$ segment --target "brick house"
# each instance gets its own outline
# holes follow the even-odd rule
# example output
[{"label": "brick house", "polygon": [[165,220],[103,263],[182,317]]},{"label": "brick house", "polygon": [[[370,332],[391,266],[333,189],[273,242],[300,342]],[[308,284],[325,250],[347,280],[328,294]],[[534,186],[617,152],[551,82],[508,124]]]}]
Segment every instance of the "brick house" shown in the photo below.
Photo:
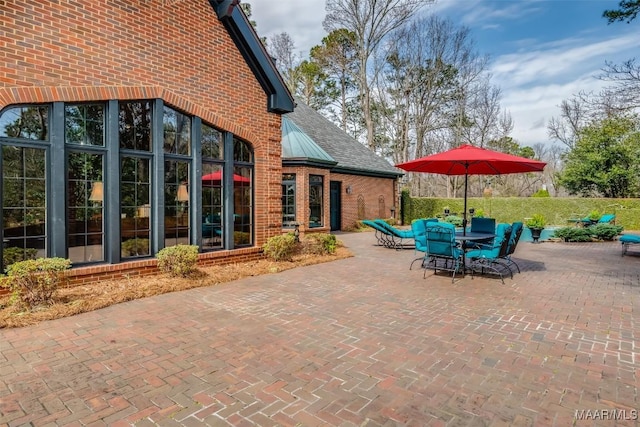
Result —
[{"label": "brick house", "polygon": [[76,283],[98,277],[119,278],[126,274],[144,274],[156,271],[153,255],[163,248],[182,243],[200,246],[202,264],[235,261],[259,257],[261,245],[271,236],[281,233],[281,115],[293,111],[294,101],[236,0],[118,0],[86,3],[67,0],[52,2],[28,0],[0,3],[0,133],[3,213],[1,219],[3,264],[25,256],[62,257],[72,259]]},{"label": "brick house", "polygon": [[314,110],[297,99],[295,110],[283,116],[282,131],[282,152],[283,176],[282,193],[283,215],[282,223],[285,230],[298,224],[301,231],[314,231],[347,230],[353,227],[359,219],[387,218],[396,216],[397,202],[397,180],[403,173]]}]

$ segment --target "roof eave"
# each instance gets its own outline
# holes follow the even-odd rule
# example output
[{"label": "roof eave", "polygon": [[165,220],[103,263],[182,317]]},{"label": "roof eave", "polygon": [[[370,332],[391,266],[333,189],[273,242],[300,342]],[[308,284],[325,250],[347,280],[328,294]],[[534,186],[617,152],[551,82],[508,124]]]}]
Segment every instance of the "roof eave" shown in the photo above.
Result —
[{"label": "roof eave", "polygon": [[223,24],[267,96],[267,110],[272,113],[283,114],[294,111],[294,100],[271,59],[245,15],[237,5],[240,1],[234,0],[209,0],[219,19]]}]

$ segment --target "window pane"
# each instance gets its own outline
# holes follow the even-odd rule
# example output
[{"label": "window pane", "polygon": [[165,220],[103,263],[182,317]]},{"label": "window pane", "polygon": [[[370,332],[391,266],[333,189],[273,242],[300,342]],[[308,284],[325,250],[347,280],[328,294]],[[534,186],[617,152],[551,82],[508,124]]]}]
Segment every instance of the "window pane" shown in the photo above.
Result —
[{"label": "window pane", "polygon": [[119,129],[120,147],[127,149],[145,151],[152,151],[151,136],[151,102],[147,101],[136,101],[134,102],[121,102],[119,106]]},{"label": "window pane", "polygon": [[[45,150],[10,146],[3,146],[2,151],[3,173],[2,187],[3,217],[3,269],[15,262],[25,259],[33,259],[46,256],[46,187],[44,177],[45,163],[46,159]],[[33,177],[28,176],[26,172],[36,168],[42,171],[43,178]]]},{"label": "window pane", "polygon": [[283,174],[282,193],[282,217],[283,227],[292,227],[296,224],[295,205],[295,193],[296,187],[295,178],[296,178],[295,174]]},{"label": "window pane", "polygon": [[233,171],[240,178],[234,180],[234,187],[233,191],[234,197],[234,245],[237,247],[253,245],[253,212],[252,189],[252,167],[240,167],[236,166]]},{"label": "window pane", "polygon": [[203,172],[202,183],[202,242],[203,250],[221,249],[223,246],[223,225],[222,217],[223,209],[222,186],[223,166],[220,164],[203,162],[202,167]]},{"label": "window pane", "polygon": [[223,160],[223,152],[222,133],[218,130],[205,124],[202,124],[201,129],[201,149],[203,158],[216,159]]},{"label": "window pane", "polygon": [[7,137],[21,139],[44,141],[48,141],[48,124],[49,106],[35,106],[25,107],[23,106],[6,109],[0,116],[0,137]]},{"label": "window pane", "polygon": [[310,228],[317,227],[321,227],[323,224],[323,177],[321,176],[310,175],[309,196],[309,210],[310,208],[309,225]]},{"label": "window pane", "polygon": [[190,142],[191,118],[171,108],[165,106],[163,118],[164,142],[164,151],[168,153],[187,155],[190,155]]},{"label": "window pane", "polygon": [[65,105],[65,142],[74,144],[104,146],[104,106],[101,104],[89,104],[83,105]]},{"label": "window pane", "polygon": [[179,244],[189,244],[189,233],[190,229],[189,218],[189,207],[190,191],[188,183],[189,171],[189,163],[180,161],[168,160],[165,163],[165,247],[172,246]]},{"label": "window pane", "polygon": [[103,156],[99,154],[94,154],[79,152],[70,152],[68,158],[67,171],[67,193],[68,257],[75,263],[104,261],[103,207],[104,203],[103,171]]},{"label": "window pane", "polygon": [[253,153],[250,145],[246,142],[234,137],[233,140],[234,154],[233,159],[237,162],[253,162]]},{"label": "window pane", "polygon": [[151,186],[149,170],[150,160],[136,157],[121,157],[121,181],[120,185],[121,201],[121,254],[122,258],[148,256],[150,252],[150,225],[151,207],[149,203]]}]

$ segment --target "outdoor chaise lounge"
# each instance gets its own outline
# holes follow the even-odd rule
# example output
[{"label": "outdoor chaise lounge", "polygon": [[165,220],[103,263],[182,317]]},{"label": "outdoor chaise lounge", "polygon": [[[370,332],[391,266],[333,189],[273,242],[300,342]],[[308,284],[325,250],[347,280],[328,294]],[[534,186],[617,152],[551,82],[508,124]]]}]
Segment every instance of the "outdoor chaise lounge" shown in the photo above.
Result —
[{"label": "outdoor chaise lounge", "polygon": [[[376,219],[372,221],[383,229],[387,231],[388,235],[391,236],[391,243],[390,247],[397,249],[403,249],[407,243],[406,240],[414,240],[414,235],[411,229],[407,230],[399,229],[389,224],[382,219]],[[411,245],[413,246],[413,241]]]},{"label": "outdoor chaise lounge", "polygon": [[635,244],[640,244],[640,235],[624,234],[619,237],[619,241],[621,242],[622,246],[622,256],[624,256],[625,255],[627,251],[629,246]]}]

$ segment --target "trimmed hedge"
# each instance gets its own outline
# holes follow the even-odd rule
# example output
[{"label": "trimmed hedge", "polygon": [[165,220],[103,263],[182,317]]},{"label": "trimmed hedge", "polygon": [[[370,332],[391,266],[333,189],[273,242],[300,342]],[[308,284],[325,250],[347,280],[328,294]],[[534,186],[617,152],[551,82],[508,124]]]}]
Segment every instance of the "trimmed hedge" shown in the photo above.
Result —
[{"label": "trimmed hedge", "polygon": [[[470,197],[467,203],[467,208],[482,209],[485,216],[496,218],[496,222],[509,222],[521,221],[537,213],[543,214],[548,225],[562,226],[569,225],[569,220],[577,215],[585,217],[592,211],[596,210],[602,213],[612,213],[616,215],[615,223],[624,227],[625,230],[640,230],[640,199],[571,198],[537,197],[489,197]],[[451,199],[443,198],[417,198],[409,196],[409,192],[402,190],[402,224],[410,224],[414,219],[442,216],[446,205],[450,208],[451,214],[461,216],[463,209],[464,200],[460,198]]]}]

